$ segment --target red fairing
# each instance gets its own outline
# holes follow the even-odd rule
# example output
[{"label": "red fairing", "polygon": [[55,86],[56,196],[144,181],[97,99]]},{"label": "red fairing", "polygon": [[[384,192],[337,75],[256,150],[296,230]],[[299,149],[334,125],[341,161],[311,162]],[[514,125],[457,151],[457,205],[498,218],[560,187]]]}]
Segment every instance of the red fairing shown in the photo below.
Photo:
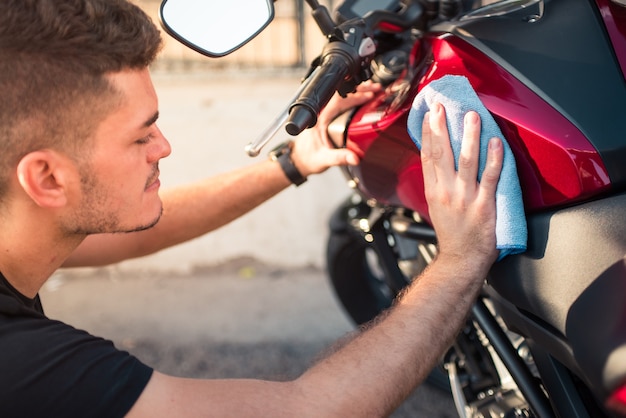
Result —
[{"label": "red fairing", "polygon": [[349,127],[347,147],[357,153],[361,159],[360,165],[349,169],[358,181],[358,187],[364,195],[385,204],[410,208],[425,216],[429,211],[424,197],[422,167],[419,152],[406,132],[406,123],[410,102],[397,111],[389,114],[385,113],[388,106],[383,95],[368,103],[355,114]]},{"label": "red fairing", "polygon": [[526,211],[531,212],[581,201],[607,190],[610,185],[609,176],[599,155],[582,133],[562,115],[510,74],[468,43],[450,34],[431,39],[432,63],[411,80],[411,91],[400,106],[390,106],[383,96],[360,109],[350,125],[347,146],[357,152],[362,158],[361,166],[353,170],[359,181],[359,188],[368,196],[388,204],[408,207],[424,215],[428,213],[423,194],[423,181],[418,151],[406,132],[406,118],[416,91],[430,82],[448,74],[463,75],[467,77],[480,98],[495,118],[514,153],[524,197]]}]

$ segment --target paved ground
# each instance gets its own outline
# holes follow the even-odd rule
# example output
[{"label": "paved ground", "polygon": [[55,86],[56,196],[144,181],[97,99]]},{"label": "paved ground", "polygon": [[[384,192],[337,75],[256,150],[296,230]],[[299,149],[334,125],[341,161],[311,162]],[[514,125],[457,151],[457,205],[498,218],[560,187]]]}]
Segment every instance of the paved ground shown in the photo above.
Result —
[{"label": "paved ground", "polygon": [[[335,339],[352,330],[352,325],[346,318],[332,295],[323,272],[314,268],[284,270],[265,266],[248,259],[242,259],[220,267],[195,271],[191,274],[182,276],[139,276],[110,269],[86,273],[66,272],[57,273],[46,285],[41,294],[45,309],[48,315],[112,340],[121,348],[132,352],[145,362],[161,371],[181,376],[213,378],[222,377],[250,377],[285,379],[296,377],[322,352],[330,347]],[[396,418],[407,417],[443,418],[456,416],[451,398],[439,390],[423,384],[392,417]]]}]

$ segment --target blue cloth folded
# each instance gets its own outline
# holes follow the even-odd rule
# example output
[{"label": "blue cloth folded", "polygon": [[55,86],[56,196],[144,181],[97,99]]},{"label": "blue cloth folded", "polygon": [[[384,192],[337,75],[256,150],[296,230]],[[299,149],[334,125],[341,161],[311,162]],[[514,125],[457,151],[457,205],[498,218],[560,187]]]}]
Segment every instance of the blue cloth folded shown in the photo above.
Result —
[{"label": "blue cloth folded", "polygon": [[479,114],[481,121],[480,151],[478,180],[482,176],[486,159],[488,140],[493,137],[498,137],[503,141],[504,151],[504,157],[503,166],[496,192],[496,209],[497,213],[496,228],[497,247],[500,251],[498,261],[509,255],[524,252],[527,247],[527,227],[522,198],[521,188],[518,179],[514,157],[511,150],[494,119],[482,103],[466,78],[462,76],[447,75],[430,83],[421,90],[415,99],[408,116],[408,133],[417,146],[421,149],[422,123],[425,114],[435,102],[441,103],[445,109],[450,140],[457,168],[463,132],[463,121],[465,114],[472,109]]}]

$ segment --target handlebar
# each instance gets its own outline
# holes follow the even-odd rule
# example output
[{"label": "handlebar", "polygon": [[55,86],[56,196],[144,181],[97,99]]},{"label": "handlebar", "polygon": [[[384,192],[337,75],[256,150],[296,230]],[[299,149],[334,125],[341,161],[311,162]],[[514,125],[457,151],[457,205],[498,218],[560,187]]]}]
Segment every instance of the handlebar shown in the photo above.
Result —
[{"label": "handlebar", "polygon": [[416,16],[421,15],[422,8],[418,7],[418,13],[402,13],[410,15],[411,19],[404,17],[399,20],[389,13],[382,11],[370,14],[366,18],[356,17],[345,19],[336,27],[327,10],[315,0],[304,0],[312,6],[315,19],[329,42],[313,65],[313,70],[301,86],[291,105],[283,111],[270,127],[258,138],[246,146],[246,152],[251,156],[257,156],[261,149],[278,131],[283,124],[287,133],[294,136],[315,125],[319,114],[336,92],[344,97],[349,93],[355,91],[357,85],[363,81],[371,78],[372,72],[370,65],[376,51],[373,22],[377,24],[386,19],[393,23],[402,22],[401,29],[410,27],[405,21],[415,22]]},{"label": "handlebar", "polygon": [[364,21],[360,19],[354,19],[338,27],[330,37],[330,41],[323,50],[316,74],[309,78],[307,85],[299,97],[290,108],[290,113],[286,128],[287,132],[294,136],[315,125],[319,113],[337,90],[343,97],[353,91],[361,81],[370,78],[371,72],[369,65],[376,49],[373,39]]},{"label": "handlebar", "polygon": [[307,85],[300,95],[298,99],[291,105],[289,119],[285,126],[286,131],[293,136],[300,134],[302,131],[315,125],[317,121],[317,117],[321,110],[328,102],[348,74],[350,66],[348,59],[342,54],[338,53],[334,53],[326,56],[316,73],[308,80]]}]

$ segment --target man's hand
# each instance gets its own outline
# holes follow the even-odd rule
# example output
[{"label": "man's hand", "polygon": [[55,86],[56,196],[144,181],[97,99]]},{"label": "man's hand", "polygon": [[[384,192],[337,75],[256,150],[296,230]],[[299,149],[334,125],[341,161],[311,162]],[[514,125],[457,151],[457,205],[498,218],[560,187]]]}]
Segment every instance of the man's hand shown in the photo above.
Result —
[{"label": "man's hand", "polygon": [[328,136],[327,130],[330,123],[340,114],[373,98],[376,93],[381,90],[381,85],[367,81],[358,86],[356,91],[343,98],[336,93],[319,115],[317,125],[305,134],[295,142],[292,157],[295,165],[304,176],[320,173],[332,166],[339,165],[356,165],[359,161],[358,156],[348,149],[334,149]]},{"label": "man's hand", "polygon": [[454,167],[454,158],[450,146],[444,107],[436,103],[424,118],[421,156],[423,167],[425,192],[429,207],[429,213],[438,237],[440,256],[458,264],[459,268],[471,267],[483,269],[491,265],[497,257],[495,230],[496,210],[494,195],[502,166],[503,156],[503,145],[498,138],[492,138],[489,143],[487,162],[480,183],[477,180],[480,139],[480,118],[476,112],[467,112],[464,121],[464,131],[461,151],[458,164],[458,172]]}]

